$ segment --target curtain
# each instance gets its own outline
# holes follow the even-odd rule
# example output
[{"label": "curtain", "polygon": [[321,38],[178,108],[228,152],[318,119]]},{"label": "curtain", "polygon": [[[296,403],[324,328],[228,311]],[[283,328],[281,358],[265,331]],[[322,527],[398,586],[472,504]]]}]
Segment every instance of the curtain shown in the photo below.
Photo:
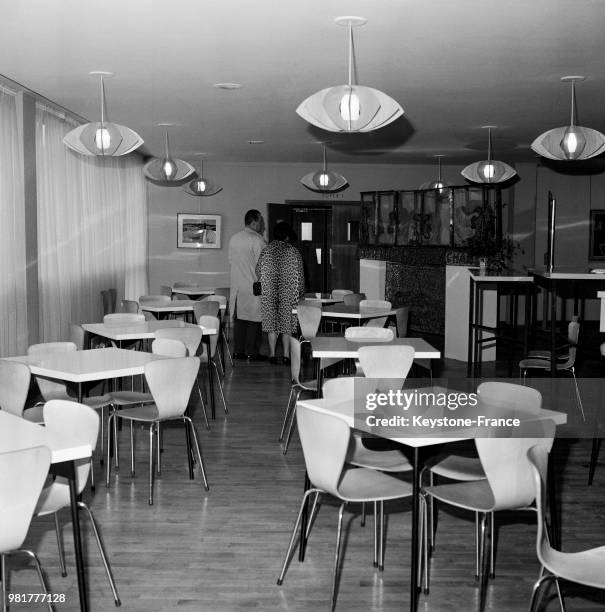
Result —
[{"label": "curtain", "polygon": [[41,104],[36,105],[36,141],[40,323],[42,341],[55,341],[69,338],[69,323],[97,322],[102,319],[103,311],[100,291],[116,288],[118,299],[135,299],[147,292],[147,208],[146,187],[142,171],[142,159],[137,154],[121,158],[106,158],[79,155],[66,147],[62,141],[65,134],[75,127],[76,123]]},{"label": "curtain", "polygon": [[22,153],[21,140],[19,136],[16,97],[14,93],[0,86],[0,273],[0,356],[24,354],[27,346],[26,258],[25,247],[25,228]]}]

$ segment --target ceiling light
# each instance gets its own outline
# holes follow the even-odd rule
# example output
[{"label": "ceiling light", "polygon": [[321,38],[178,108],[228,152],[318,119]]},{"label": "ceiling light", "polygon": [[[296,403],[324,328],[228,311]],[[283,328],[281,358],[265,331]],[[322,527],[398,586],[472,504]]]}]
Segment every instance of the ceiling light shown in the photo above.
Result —
[{"label": "ceiling light", "polygon": [[451,183],[442,179],[441,168],[441,159],[444,155],[434,155],[438,160],[438,173],[437,180],[424,183],[420,186],[420,189],[432,189],[437,190],[440,195],[444,194],[447,187],[451,186]]},{"label": "ceiling light", "polygon": [[334,20],[339,25],[349,27],[348,84],[324,89],[314,94],[303,101],[295,111],[308,122],[322,129],[334,132],[369,132],[388,125],[402,115],[404,111],[396,101],[377,89],[358,85],[353,83],[353,28],[365,25],[366,19],[362,17],[339,17]]},{"label": "ceiling light", "polygon": [[81,154],[100,156],[120,156],[130,153],[143,144],[143,139],[135,132],[127,127],[109,122],[107,118],[104,79],[112,77],[114,73],[103,71],[94,71],[89,74],[100,80],[101,105],[101,118],[99,122],[93,122],[79,126],[69,132],[63,139],[65,145]]},{"label": "ceiling light", "polygon": [[600,154],[605,150],[605,135],[593,129],[575,125],[575,82],[585,80],[585,76],[567,76],[561,78],[561,82],[571,82],[571,114],[570,125],[552,129],[538,136],[531,145],[532,150],[544,157],[556,160],[581,160],[590,158]]},{"label": "ceiling light", "polygon": [[222,187],[218,186],[213,180],[204,175],[203,163],[203,159],[200,159],[200,171],[197,177],[192,180],[183,188],[186,193],[193,196],[211,196],[216,194],[222,190]]},{"label": "ceiling light", "polygon": [[305,187],[315,192],[334,192],[343,190],[348,187],[348,180],[343,176],[327,169],[326,148],[323,143],[323,169],[310,173],[301,178],[300,181]]},{"label": "ceiling light", "polygon": [[247,140],[248,144],[253,145],[258,145],[263,144],[266,142],[263,140]]},{"label": "ceiling light", "polygon": [[238,83],[226,82],[222,83],[217,83],[213,84],[213,87],[218,89],[229,90],[236,90],[242,88],[242,85]]},{"label": "ceiling light", "polygon": [[492,159],[492,152],[491,129],[497,126],[482,126],[488,130],[488,156],[487,160],[473,163],[464,168],[461,173],[467,180],[478,183],[494,184],[504,182],[516,175],[516,171],[509,165],[503,162]]},{"label": "ceiling light", "polygon": [[156,184],[164,186],[180,186],[184,180],[188,178],[195,172],[195,168],[190,164],[184,160],[172,157],[169,147],[168,131],[168,127],[173,127],[175,124],[158,124],[165,129],[165,149],[163,158],[154,158],[147,162],[143,169],[146,178]]}]

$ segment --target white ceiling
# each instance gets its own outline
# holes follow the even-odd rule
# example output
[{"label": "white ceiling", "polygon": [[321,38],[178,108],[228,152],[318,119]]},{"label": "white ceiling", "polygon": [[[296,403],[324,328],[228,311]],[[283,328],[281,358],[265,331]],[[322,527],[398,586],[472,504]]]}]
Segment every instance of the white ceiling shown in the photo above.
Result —
[{"label": "white ceiling", "polygon": [[[569,86],[558,82],[561,76],[579,74],[589,78],[577,86],[578,123],[605,132],[605,2],[599,0],[235,0],[59,0],[0,0],[0,73],[88,119],[99,118],[98,84],[87,75],[90,70],[109,70],[117,75],[107,82],[108,118],[136,130],[145,139],[144,152],[161,154],[163,136],[157,122],[179,123],[171,132],[172,152],[186,158],[204,151],[211,161],[264,161],[319,162],[322,153],[315,141],[330,140],[330,162],[375,163],[426,163],[431,155],[444,154],[444,163],[480,160],[486,147],[485,123],[500,126],[493,134],[496,158],[511,162],[534,158],[528,144],[541,132],[569,122]],[[347,81],[347,31],[332,21],[343,14],[367,17],[368,24],[354,32],[358,83],[380,89],[396,99],[405,110],[405,116],[389,126],[367,134],[333,134],[310,126],[294,112],[300,102],[315,91]],[[239,82],[243,87],[236,91],[218,90],[211,85],[220,82]],[[265,140],[263,145],[248,145],[248,140]]]}]

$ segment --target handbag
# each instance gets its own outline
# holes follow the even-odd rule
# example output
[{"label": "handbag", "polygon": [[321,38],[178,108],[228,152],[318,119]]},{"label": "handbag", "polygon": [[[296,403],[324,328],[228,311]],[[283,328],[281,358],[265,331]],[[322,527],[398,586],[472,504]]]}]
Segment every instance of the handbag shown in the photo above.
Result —
[{"label": "handbag", "polygon": [[255,281],[257,282],[254,282],[252,287],[254,296],[258,296],[262,295],[262,286],[260,281]]}]

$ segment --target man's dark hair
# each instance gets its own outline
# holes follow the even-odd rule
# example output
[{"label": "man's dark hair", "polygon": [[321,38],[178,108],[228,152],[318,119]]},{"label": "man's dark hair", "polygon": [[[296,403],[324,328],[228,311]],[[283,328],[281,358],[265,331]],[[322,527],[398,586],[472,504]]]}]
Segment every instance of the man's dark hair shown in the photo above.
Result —
[{"label": "man's dark hair", "polygon": [[274,226],[273,235],[274,239],[284,241],[288,240],[291,243],[295,242],[297,238],[296,234],[293,229],[288,223],[284,221],[280,221]]},{"label": "man's dark hair", "polygon": [[247,226],[254,222],[259,220],[261,216],[261,212],[255,209],[251,209],[246,212],[244,222],[245,220],[245,225]]}]

